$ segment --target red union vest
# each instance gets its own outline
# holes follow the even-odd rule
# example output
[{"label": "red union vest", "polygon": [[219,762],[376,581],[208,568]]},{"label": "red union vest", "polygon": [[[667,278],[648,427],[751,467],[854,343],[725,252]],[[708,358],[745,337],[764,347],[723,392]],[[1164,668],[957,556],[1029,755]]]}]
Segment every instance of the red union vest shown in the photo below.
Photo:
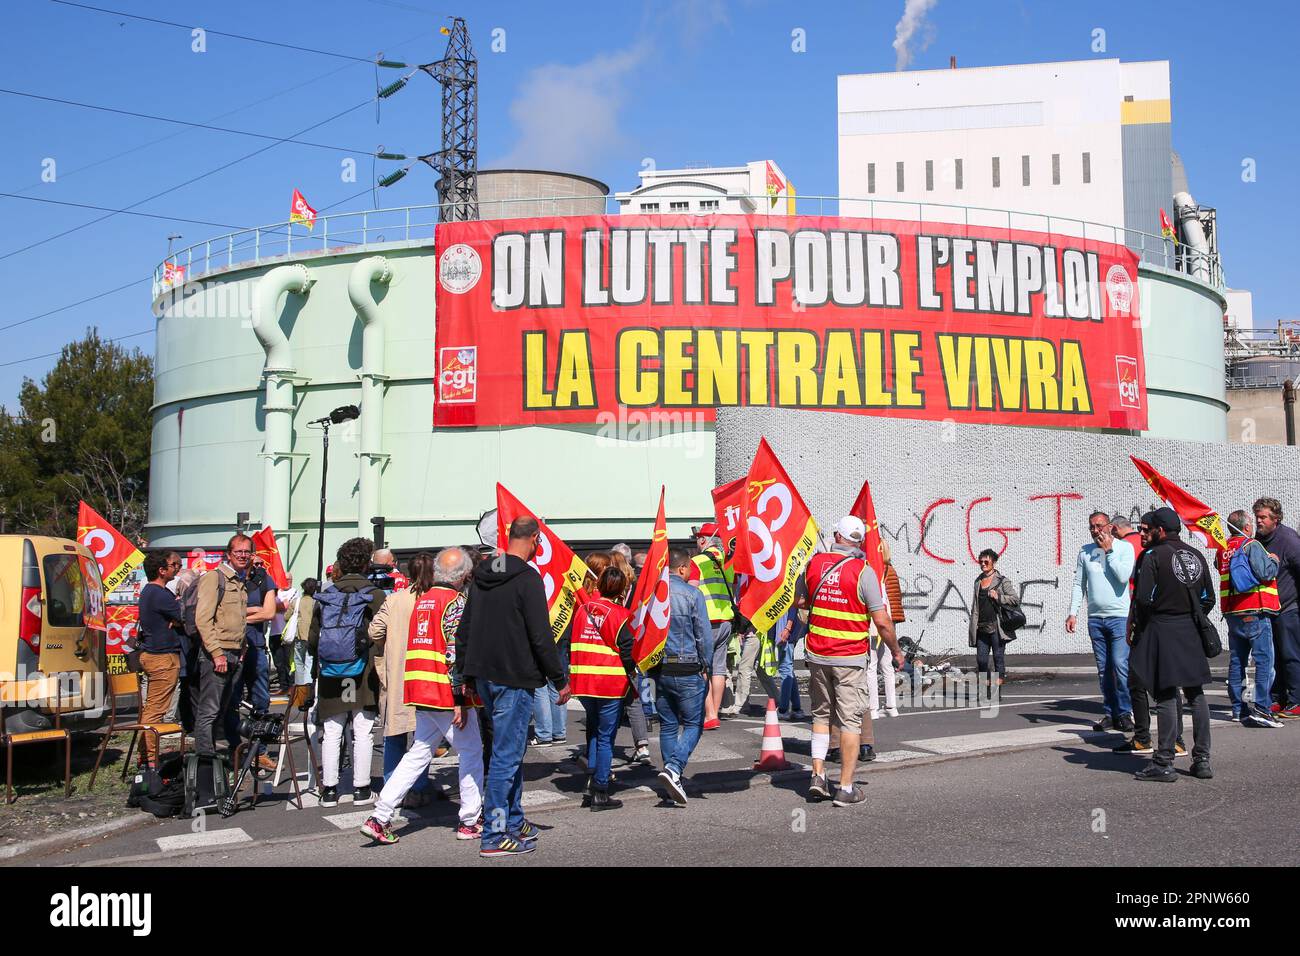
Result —
[{"label": "red union vest", "polygon": [[806,578],[811,605],[808,624],[807,651],[818,656],[850,658],[867,654],[869,647],[870,613],[858,594],[858,579],[867,566],[864,560],[835,552],[815,554],[807,567]]},{"label": "red union vest", "polygon": [[570,666],[571,692],[574,696],[611,699],[622,698],[628,689],[629,683],[617,650],[616,639],[621,628],[631,618],[631,612],[605,598],[593,598],[575,610],[572,632]]},{"label": "red union vest", "polygon": [[[419,595],[410,619],[404,674],[404,703],[416,707],[449,710],[455,706],[449,673],[449,655],[454,659],[454,638],[464,607],[464,595],[450,588],[436,586]],[[466,706],[478,706],[478,701],[467,694]]]},{"label": "red union vest", "polygon": [[1249,591],[1235,592],[1231,587],[1229,567],[1232,557],[1253,539],[1241,535],[1229,539],[1227,548],[1217,552],[1216,560],[1220,582],[1220,610],[1225,615],[1234,614],[1265,613],[1280,614],[1280,602],[1276,579],[1264,582]]}]

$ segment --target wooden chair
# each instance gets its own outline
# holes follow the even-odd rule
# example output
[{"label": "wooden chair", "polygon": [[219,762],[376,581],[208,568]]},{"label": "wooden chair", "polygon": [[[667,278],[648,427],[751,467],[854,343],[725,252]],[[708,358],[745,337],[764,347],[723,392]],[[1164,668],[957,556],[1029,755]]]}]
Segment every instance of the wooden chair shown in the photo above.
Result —
[{"label": "wooden chair", "polygon": [[[140,698],[140,674],[132,672],[107,675],[108,694],[110,705],[109,725],[101,731],[103,735],[90,781],[90,787],[93,787],[108,741],[116,733],[131,731],[132,735],[131,742],[122,763],[121,779],[125,781],[131,757],[141,733],[152,734],[155,754],[161,754],[160,737],[179,735],[181,744],[180,753],[183,758],[185,751],[185,731],[179,723],[146,723],[139,720],[122,720],[118,713],[118,695],[135,695]],[[144,704],[141,698],[137,715]]]},{"label": "wooden chair", "polygon": [[[13,773],[13,749],[18,746],[62,740],[64,744],[65,799],[70,796],[71,778],[70,768],[71,758],[71,734],[61,725],[63,681],[57,673],[43,679],[54,681],[56,686],[56,698],[54,712],[54,727],[46,730],[30,731],[11,733],[7,730],[4,713],[4,707],[0,705],[0,744],[6,749],[6,805],[14,802],[12,779]],[[27,691],[32,687],[32,682],[14,682],[6,686]]]}]

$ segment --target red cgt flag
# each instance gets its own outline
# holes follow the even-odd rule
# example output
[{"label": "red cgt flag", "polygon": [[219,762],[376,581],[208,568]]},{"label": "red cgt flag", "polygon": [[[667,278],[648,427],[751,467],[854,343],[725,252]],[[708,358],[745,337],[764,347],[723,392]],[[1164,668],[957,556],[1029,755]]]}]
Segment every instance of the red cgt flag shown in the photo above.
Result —
[{"label": "red cgt flag", "polygon": [[299,190],[295,187],[291,200],[291,209],[290,222],[302,223],[310,230],[314,228],[317,212],[306,200]]},{"label": "red cgt flag", "polygon": [[638,580],[631,604],[634,641],[632,656],[642,673],[646,673],[659,662],[663,654],[670,623],[670,589],[668,559],[669,553],[664,502],[664,489],[661,485],[661,495],[652,540],[645,565]]},{"label": "red cgt flag", "polygon": [[138,548],[85,502],[79,502],[77,541],[87,547],[97,562],[106,594],[112,591],[125,580],[136,567],[143,563],[144,555]]},{"label": "red cgt flag", "polygon": [[868,481],[864,480],[862,487],[849,513],[863,521],[866,530],[862,549],[868,563],[875,573],[881,585],[881,595],[885,594],[884,586],[885,566],[883,551],[883,544]]},{"label": "red cgt flag", "polygon": [[817,524],[789,477],[765,439],[761,439],[759,447],[745,480],[740,518],[742,532],[738,534],[733,566],[750,577],[738,600],[741,613],[761,632],[769,630],[777,624],[793,603],[796,584],[817,544]]},{"label": "red cgt flag", "polygon": [[1202,502],[1162,475],[1147,462],[1130,455],[1132,461],[1157,496],[1176,512],[1188,530],[1196,534],[1212,549],[1225,550],[1228,544],[1222,517]]},{"label": "red cgt flag", "polygon": [[278,589],[283,590],[289,588],[289,581],[280,554],[273,530],[268,526],[252,535],[255,551],[255,557],[261,561]]},{"label": "red cgt flag", "polygon": [[537,552],[530,564],[541,575],[545,589],[553,635],[556,641],[560,640],[572,617],[583,583],[590,571],[562,539],[502,485],[497,483],[497,498],[498,547],[503,551],[507,548],[509,527],[517,517],[532,517],[538,521],[540,533]]},{"label": "red cgt flag", "polygon": [[746,479],[741,478],[714,488],[711,493],[715,511],[715,519],[718,529],[718,536],[722,540],[724,554],[729,558],[734,555],[736,540],[740,527],[740,516]]}]

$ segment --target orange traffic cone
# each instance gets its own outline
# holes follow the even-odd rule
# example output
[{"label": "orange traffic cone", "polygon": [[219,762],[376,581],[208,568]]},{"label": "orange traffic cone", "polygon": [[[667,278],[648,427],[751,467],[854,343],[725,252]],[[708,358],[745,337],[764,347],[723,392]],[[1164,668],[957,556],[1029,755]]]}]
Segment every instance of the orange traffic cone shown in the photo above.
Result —
[{"label": "orange traffic cone", "polygon": [[753,770],[781,771],[790,767],[784,756],[782,731],[778,718],[776,701],[769,696],[767,705],[760,758],[753,766]]}]

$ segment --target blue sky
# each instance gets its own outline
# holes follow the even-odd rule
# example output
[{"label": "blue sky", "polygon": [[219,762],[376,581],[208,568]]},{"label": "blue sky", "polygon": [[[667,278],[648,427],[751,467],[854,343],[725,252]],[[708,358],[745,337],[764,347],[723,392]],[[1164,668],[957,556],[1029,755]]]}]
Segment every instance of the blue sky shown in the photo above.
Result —
[{"label": "blue sky", "polygon": [[[382,50],[391,58],[427,63],[440,57],[446,41],[436,33],[448,13],[465,12],[480,60],[480,164],[559,168],[596,177],[617,190],[632,188],[644,158],[668,167],[689,163],[732,164],[763,158],[777,159],[804,196],[836,192],[836,75],[895,69],[893,43],[905,0],[813,4],[762,0],[544,4],[475,2],[459,12],[441,0],[162,3],[157,0],[85,0],[95,6],[360,57]],[[1174,138],[1198,202],[1218,208],[1221,247],[1230,286],[1253,290],[1257,325],[1300,316],[1285,283],[1293,270],[1297,153],[1295,42],[1300,17],[1294,4],[1193,2],[1177,5],[1127,2],[1064,3],[1023,0],[937,0],[911,42],[913,69],[944,67],[953,54],[962,66],[1105,57],[1171,60]],[[369,64],[208,35],[206,53],[193,52],[189,31],[40,0],[8,0],[0,36],[0,88],[280,136],[290,134],[374,96],[374,70]],[[271,142],[0,94],[0,193],[119,209],[263,147]],[[372,103],[300,137],[357,152],[357,183],[341,182],[338,151],[285,143],[137,207],[138,211],[245,227],[283,221],[295,185],[320,209],[363,191],[370,180],[373,148],[416,154],[438,147],[438,87],[421,73],[376,116]],[[15,250],[100,217],[103,212],[0,197],[0,280],[7,295],[1,327],[145,278],[165,254],[169,233],[181,233],[180,246],[229,232],[229,228],[118,215],[17,254]],[[7,330],[0,365],[0,401],[12,406],[23,377],[41,378],[55,359],[17,360],[52,352],[93,324],[110,338],[152,329],[147,281]],[[434,175],[424,167],[378,195],[381,207],[433,202]],[[791,52],[791,30],[806,32],[806,53]],[[1090,51],[1096,27],[1106,30],[1106,53]],[[370,207],[368,190],[335,211]],[[1256,163],[1256,182],[1241,181],[1246,157]],[[55,182],[41,182],[44,160],[55,160]],[[152,351],[151,333],[124,342]],[[499,27],[506,49],[492,52],[493,31]]]}]

